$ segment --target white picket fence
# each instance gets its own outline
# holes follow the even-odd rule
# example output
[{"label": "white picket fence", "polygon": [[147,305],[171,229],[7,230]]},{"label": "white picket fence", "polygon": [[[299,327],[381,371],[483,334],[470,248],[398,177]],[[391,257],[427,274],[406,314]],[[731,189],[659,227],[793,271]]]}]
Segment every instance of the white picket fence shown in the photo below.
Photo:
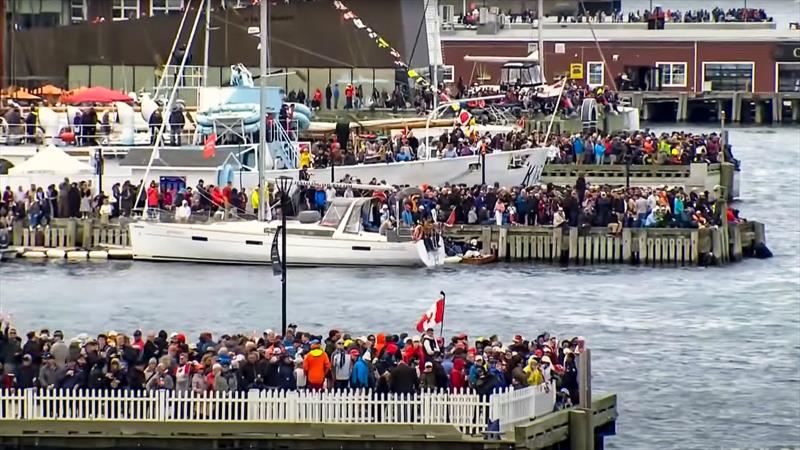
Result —
[{"label": "white picket fence", "polygon": [[423,392],[417,395],[397,394],[379,394],[369,391],[283,391],[273,390],[226,393],[215,392],[198,395],[190,392],[113,390],[0,390],[0,420],[26,419],[47,420],[100,420],[123,421],[139,420],[165,422],[189,421],[202,422],[234,421],[241,422],[332,423],[374,424],[452,424],[465,434],[476,435],[486,431],[488,422],[498,420],[505,431],[520,422],[552,411],[555,399],[554,387],[548,394],[536,386],[519,390],[508,390],[494,394],[487,399],[470,390],[455,392]]},{"label": "white picket fence", "polygon": [[490,408],[490,420],[500,420],[501,431],[511,430],[516,425],[534,418],[543,416],[553,411],[556,398],[556,387],[553,383],[549,385],[540,385],[517,390],[511,390],[493,395],[489,398]]}]

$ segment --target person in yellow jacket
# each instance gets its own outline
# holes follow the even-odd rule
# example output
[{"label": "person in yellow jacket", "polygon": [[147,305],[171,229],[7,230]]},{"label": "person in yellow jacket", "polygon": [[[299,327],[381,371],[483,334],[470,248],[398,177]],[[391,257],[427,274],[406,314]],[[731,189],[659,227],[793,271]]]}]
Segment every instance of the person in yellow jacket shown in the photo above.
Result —
[{"label": "person in yellow jacket", "polygon": [[260,185],[258,185],[257,188],[252,191],[250,199],[251,199],[251,203],[254,215],[258,216],[259,210],[260,193],[261,189]]},{"label": "person in yellow jacket", "polygon": [[528,361],[528,365],[524,370],[525,374],[528,376],[527,380],[529,386],[536,386],[544,383],[544,379],[543,375],[539,366],[539,360],[535,356],[531,356]]}]

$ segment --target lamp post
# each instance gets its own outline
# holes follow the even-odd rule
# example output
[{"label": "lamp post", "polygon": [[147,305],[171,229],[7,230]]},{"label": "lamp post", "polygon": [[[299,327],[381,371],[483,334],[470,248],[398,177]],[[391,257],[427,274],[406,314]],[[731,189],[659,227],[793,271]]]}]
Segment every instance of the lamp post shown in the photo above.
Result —
[{"label": "lamp post", "polygon": [[281,277],[282,293],[281,298],[282,328],[281,335],[286,332],[287,326],[286,300],[287,296],[287,271],[286,267],[287,259],[287,236],[286,223],[287,205],[289,198],[288,191],[291,187],[293,182],[292,178],[288,176],[281,176],[276,179],[276,183],[280,191],[281,217],[281,228],[282,232],[281,247]]}]

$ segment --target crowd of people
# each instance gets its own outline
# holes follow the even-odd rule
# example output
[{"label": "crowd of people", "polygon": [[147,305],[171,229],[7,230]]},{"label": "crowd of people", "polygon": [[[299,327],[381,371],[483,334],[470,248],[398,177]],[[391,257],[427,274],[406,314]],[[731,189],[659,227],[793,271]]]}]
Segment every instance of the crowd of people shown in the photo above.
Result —
[{"label": "crowd of people", "polygon": [[[527,187],[519,187],[448,185],[437,187],[428,186],[421,194],[407,199],[401,204],[400,221],[405,227],[412,227],[426,223],[448,225],[463,224],[548,226],[559,227],[607,227],[610,234],[620,234],[624,227],[705,228],[721,224],[724,219],[733,224],[741,221],[738,211],[729,207],[720,215],[716,192],[687,191],[681,187],[636,187],[628,188],[589,184],[581,175],[573,186],[555,186],[551,184]],[[392,220],[394,213],[390,198],[387,211],[383,220]]]},{"label": "crowd of people", "polygon": [[202,332],[193,343],[185,334],[135,330],[130,335],[111,331],[91,336],[82,334],[67,340],[61,330],[29,331],[23,336],[0,315],[0,389],[63,389],[160,390],[196,393],[277,389],[284,390],[333,390],[366,389],[381,393],[414,394],[424,391],[453,391],[469,387],[485,397],[506,387],[520,388],[542,385],[548,390],[555,383],[561,407],[577,404],[579,399],[576,359],[583,349],[583,340],[577,337],[561,340],[547,332],[528,338],[518,334],[504,343],[498,336],[470,338],[463,332],[446,341],[431,328],[420,334],[378,333],[360,336],[336,329],[320,334],[300,330],[292,324],[283,334],[268,329],[261,334],[222,334],[216,338],[209,332]]},{"label": "crowd of people", "polygon": [[[647,9],[625,12],[621,10],[615,10],[609,14],[604,10],[570,14],[565,11],[549,16],[545,15],[545,20],[551,19],[561,23],[607,23],[628,23],[647,22],[656,17],[662,18],[666,21],[671,22],[697,23],[704,22],[772,22],[773,18],[766,13],[764,9],[748,8],[744,7],[724,9],[717,6],[710,10],[703,8],[685,11],[657,8],[652,11]],[[504,14],[508,23],[522,23],[533,24],[538,23],[538,12],[532,9],[525,9],[518,11],[513,11],[509,9]],[[479,10],[476,6],[469,13],[459,17],[459,22],[464,25],[472,27],[479,23]]]},{"label": "crowd of people", "polygon": [[723,160],[739,165],[733,156],[730,146],[724,145],[717,133],[704,134],[679,131],[658,134],[648,130],[609,133],[597,132],[561,133],[548,136],[538,131],[526,132],[520,129],[504,133],[478,132],[476,128],[458,124],[428,142],[415,136],[413,130],[405,131],[392,136],[363,135],[347,143],[344,149],[335,137],[312,142],[310,149],[301,151],[300,168],[325,168],[331,165],[342,166],[402,162],[433,158],[443,159],[524,149],[540,146],[556,146],[560,152],[551,162],[561,164],[579,164],[687,165],[693,163],[717,163]]},{"label": "crowd of people", "polygon": [[150,211],[169,214],[177,221],[188,222],[192,216],[199,216],[206,219],[217,213],[224,213],[223,217],[240,216],[257,213],[260,204],[273,209],[276,203],[275,186],[271,185],[262,190],[261,197],[256,189],[249,191],[242,187],[238,188],[229,182],[225,186],[207,185],[201,179],[195,187],[190,186],[158,185],[153,181],[140,193],[141,186],[129,181],[113,184],[109,192],[97,190],[91,180],[71,181],[67,178],[57,185],[51,184],[47,187],[32,185],[27,189],[19,185],[15,191],[9,186],[5,186],[0,203],[0,225],[9,226],[15,221],[24,221],[30,229],[48,227],[53,218],[99,218],[102,223],[121,217],[129,218],[147,206]]}]

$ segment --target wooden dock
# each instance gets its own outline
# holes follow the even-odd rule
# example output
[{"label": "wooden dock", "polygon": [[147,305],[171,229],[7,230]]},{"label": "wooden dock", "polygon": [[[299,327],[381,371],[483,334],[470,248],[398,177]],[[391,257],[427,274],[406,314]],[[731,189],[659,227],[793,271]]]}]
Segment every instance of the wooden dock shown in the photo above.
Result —
[{"label": "wooden dock", "polygon": [[800,122],[800,93],[794,92],[777,93],[773,92],[764,93],[731,91],[711,92],[647,91],[643,92],[620,92],[620,98],[631,106],[640,109],[642,120],[655,120],[683,122],[693,120],[695,110],[716,111],[716,122],[719,122],[721,112],[726,111],[729,122],[746,122],[760,124],[791,122],[796,123]]},{"label": "wooden dock", "polygon": [[[605,227],[588,229],[520,226],[456,225],[445,230],[445,235],[463,243],[477,238],[486,254],[494,253],[502,260],[517,262],[535,261],[557,264],[585,265],[604,264],[637,264],[655,266],[694,266],[704,264],[724,264],[738,261],[751,254],[756,245],[765,242],[765,226],[759,222],[750,221],[734,225],[702,229],[664,228],[626,228],[617,236],[610,235]],[[33,231],[17,223],[13,229],[12,244],[21,254],[32,258],[105,259],[128,259],[132,257],[127,227],[119,224],[103,224],[91,219],[56,219],[50,227]]]},{"label": "wooden dock", "polygon": [[577,228],[555,228],[551,227],[456,225],[445,232],[448,236],[459,241],[478,239],[485,253],[496,253],[500,259],[514,262],[533,261],[557,264],[583,265],[606,264],[637,264],[653,266],[695,266],[707,263],[719,265],[739,261],[751,253],[757,243],[765,243],[765,230],[763,224],[756,222],[746,222],[735,225],[702,229],[662,228],[625,228],[619,236],[609,235],[607,228],[593,228],[582,231]]}]

